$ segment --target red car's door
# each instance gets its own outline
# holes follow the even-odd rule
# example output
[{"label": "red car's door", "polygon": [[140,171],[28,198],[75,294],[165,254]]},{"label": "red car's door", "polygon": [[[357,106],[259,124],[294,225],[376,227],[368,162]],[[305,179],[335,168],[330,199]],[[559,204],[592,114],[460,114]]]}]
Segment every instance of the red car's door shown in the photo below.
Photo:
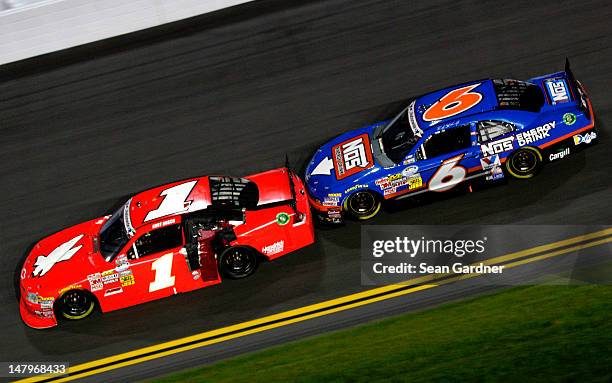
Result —
[{"label": "red car's door", "polygon": [[175,224],[144,233],[133,241],[131,247],[127,252],[127,256],[133,276],[133,285],[128,295],[139,302],[143,302],[161,298],[181,292],[193,290],[205,286],[200,277],[195,279],[190,271],[183,250],[184,242],[182,229],[180,224]]}]

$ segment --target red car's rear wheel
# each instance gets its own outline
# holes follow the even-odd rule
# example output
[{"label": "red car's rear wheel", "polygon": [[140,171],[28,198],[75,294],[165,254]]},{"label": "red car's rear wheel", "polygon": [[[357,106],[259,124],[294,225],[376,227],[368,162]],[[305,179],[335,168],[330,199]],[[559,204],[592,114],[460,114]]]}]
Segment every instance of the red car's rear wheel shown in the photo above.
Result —
[{"label": "red car's rear wheel", "polygon": [[224,250],[221,255],[219,261],[219,267],[222,274],[226,277],[233,279],[239,279],[244,278],[254,273],[257,267],[258,262],[257,255],[253,250],[247,247],[239,246],[231,247]]}]

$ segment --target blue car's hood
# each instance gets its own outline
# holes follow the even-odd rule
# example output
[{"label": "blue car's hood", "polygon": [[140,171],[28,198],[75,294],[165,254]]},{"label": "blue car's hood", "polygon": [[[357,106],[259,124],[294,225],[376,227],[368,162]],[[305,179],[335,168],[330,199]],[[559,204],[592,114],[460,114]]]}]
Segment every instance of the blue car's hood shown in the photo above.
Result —
[{"label": "blue car's hood", "polygon": [[305,176],[310,195],[321,200],[328,194],[349,188],[357,184],[365,176],[380,170],[380,166],[375,159],[372,146],[372,131],[382,124],[378,123],[373,125],[350,131],[336,137],[320,147],[314,155],[307,167]]}]

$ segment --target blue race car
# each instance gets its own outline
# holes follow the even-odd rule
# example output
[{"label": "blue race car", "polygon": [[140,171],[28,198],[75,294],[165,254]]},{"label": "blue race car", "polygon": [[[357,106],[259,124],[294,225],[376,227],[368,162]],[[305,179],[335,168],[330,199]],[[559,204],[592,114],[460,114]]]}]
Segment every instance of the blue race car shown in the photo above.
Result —
[{"label": "blue race car", "polygon": [[591,104],[583,87],[574,77],[566,60],[565,71],[521,81],[510,79],[490,79],[471,82],[440,90],[415,98],[394,118],[340,135],[318,149],[307,167],[305,177],[310,200],[313,207],[323,221],[335,223],[341,222],[347,215],[360,220],[372,218],[378,213],[384,200],[406,198],[430,191],[441,192],[449,190],[463,182],[494,182],[508,176],[523,179],[531,178],[538,173],[544,163],[561,159],[598,141]]}]

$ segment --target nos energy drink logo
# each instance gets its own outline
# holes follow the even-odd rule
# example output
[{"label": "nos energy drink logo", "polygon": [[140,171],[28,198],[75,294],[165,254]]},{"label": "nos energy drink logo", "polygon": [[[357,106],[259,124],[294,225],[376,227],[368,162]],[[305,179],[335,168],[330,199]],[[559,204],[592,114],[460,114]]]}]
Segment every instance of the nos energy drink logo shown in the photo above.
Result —
[{"label": "nos energy drink logo", "polygon": [[552,79],[546,81],[546,88],[551,100],[553,105],[560,103],[564,103],[569,101],[569,93],[567,84],[564,79]]}]

